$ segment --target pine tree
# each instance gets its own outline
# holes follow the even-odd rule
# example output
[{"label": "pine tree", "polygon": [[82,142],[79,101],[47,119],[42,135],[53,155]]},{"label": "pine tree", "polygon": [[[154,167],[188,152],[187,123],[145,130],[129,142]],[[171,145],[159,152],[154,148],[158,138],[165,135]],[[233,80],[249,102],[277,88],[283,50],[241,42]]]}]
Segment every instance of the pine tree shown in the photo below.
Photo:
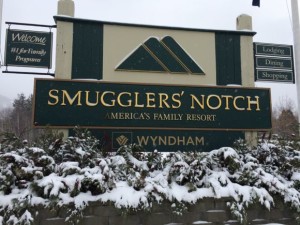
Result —
[{"label": "pine tree", "polygon": [[279,116],[275,125],[275,129],[276,133],[280,135],[281,137],[285,139],[290,138],[298,134],[298,123],[297,119],[293,113],[290,109],[285,109],[283,110],[282,110]]}]

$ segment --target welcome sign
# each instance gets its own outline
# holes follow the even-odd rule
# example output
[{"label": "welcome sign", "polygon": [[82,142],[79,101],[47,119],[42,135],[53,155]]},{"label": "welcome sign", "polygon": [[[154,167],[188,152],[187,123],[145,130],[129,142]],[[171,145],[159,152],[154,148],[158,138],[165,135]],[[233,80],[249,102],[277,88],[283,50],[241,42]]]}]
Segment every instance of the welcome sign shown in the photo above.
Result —
[{"label": "welcome sign", "polygon": [[21,30],[17,30],[7,29],[6,44],[5,65],[8,66],[38,67],[45,68],[51,68],[51,61],[52,39],[52,32],[42,32]]},{"label": "welcome sign", "polygon": [[34,114],[34,126],[39,127],[73,127],[77,125],[89,128],[116,129],[122,129],[197,130],[211,129],[216,130],[267,130],[271,128],[271,116],[270,93],[269,89],[230,87],[185,86],[125,83],[97,82],[35,79]]}]

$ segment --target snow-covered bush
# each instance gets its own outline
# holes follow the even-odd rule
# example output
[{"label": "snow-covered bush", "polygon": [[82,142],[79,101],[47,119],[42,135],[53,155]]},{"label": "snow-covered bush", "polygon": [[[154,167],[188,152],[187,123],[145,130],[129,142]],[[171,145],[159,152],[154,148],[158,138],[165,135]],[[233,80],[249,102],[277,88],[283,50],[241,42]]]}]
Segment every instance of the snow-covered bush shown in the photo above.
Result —
[{"label": "snow-covered bush", "polygon": [[228,206],[236,218],[244,225],[247,221],[247,208],[254,204],[260,204],[270,210],[274,205],[274,198],[280,198],[296,212],[300,213],[300,151],[296,142],[279,142],[275,140],[267,143],[262,141],[255,149],[250,149],[241,142],[234,148],[225,147],[209,152],[187,152],[161,153],[156,151],[152,152],[142,152],[140,147],[135,145],[121,147],[117,152],[104,155],[98,140],[86,132],[80,132],[64,141],[55,138],[49,143],[49,147],[45,147],[45,141],[42,147],[29,147],[26,142],[10,143],[7,139],[0,145],[0,221],[4,224],[31,224],[34,219],[36,205],[55,210],[70,205],[74,206],[66,220],[76,224],[82,216],[82,211],[91,202],[98,201],[104,203],[112,203],[125,213],[140,210],[151,210],[153,203],[169,202],[171,210],[178,215],[182,214],[188,209],[188,205],[193,204],[204,198],[228,198]]}]

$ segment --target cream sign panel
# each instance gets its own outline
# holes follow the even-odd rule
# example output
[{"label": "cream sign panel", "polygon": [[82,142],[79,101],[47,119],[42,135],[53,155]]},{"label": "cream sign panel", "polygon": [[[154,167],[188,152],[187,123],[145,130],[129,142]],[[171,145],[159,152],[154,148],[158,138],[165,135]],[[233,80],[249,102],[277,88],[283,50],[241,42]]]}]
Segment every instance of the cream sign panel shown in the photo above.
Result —
[{"label": "cream sign panel", "polygon": [[214,33],[210,32],[206,32],[179,30],[145,27],[127,27],[116,25],[104,25],[104,30],[103,53],[104,57],[103,62],[103,79],[112,81],[143,82],[175,84],[207,84],[216,85],[215,41]]}]

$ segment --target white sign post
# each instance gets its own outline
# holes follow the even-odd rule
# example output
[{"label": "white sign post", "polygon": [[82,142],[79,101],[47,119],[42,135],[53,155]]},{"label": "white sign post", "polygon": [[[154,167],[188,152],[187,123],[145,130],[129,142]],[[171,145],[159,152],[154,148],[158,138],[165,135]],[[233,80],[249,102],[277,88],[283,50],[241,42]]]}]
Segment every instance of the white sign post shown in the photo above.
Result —
[{"label": "white sign post", "polygon": [[292,15],[293,27],[294,48],[294,52],[295,56],[294,58],[295,68],[297,93],[298,115],[298,121],[300,121],[300,30],[299,13],[299,9],[298,0],[291,0]]}]

